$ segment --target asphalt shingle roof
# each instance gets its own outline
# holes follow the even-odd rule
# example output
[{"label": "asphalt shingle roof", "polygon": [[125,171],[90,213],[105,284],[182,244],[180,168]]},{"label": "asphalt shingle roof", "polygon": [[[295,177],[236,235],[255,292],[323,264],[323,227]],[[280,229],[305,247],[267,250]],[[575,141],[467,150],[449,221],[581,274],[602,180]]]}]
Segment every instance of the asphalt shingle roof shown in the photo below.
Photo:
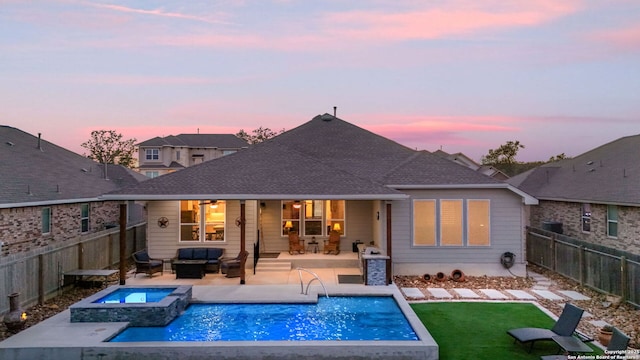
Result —
[{"label": "asphalt shingle roof", "polygon": [[114,192],[110,196],[130,195],[139,198],[150,198],[154,195],[177,198],[181,195],[190,195],[194,198],[225,198],[221,195],[252,195],[244,197],[257,199],[281,196],[303,196],[307,199],[337,197],[350,198],[378,196],[382,198],[400,198],[406,195],[386,185],[467,185],[504,184],[463,166],[423,151],[416,151],[325,113],[317,116],[308,122],[262,143],[256,144],[246,150],[152,179],[136,187]]},{"label": "asphalt shingle roof", "polygon": [[622,138],[596,148],[576,157],[540,166],[529,171],[511,178],[508,182],[522,190],[540,199],[577,202],[589,202],[619,204],[640,205],[640,139],[640,135],[635,135]]},{"label": "asphalt shingle roof", "polygon": [[90,199],[126,186],[136,185],[147,178],[142,175],[118,165],[108,165],[107,170],[107,176],[109,180],[105,180],[103,165],[44,140],[12,127],[0,125],[0,207],[12,207],[17,204],[25,204],[55,202],[63,202],[74,199]]}]

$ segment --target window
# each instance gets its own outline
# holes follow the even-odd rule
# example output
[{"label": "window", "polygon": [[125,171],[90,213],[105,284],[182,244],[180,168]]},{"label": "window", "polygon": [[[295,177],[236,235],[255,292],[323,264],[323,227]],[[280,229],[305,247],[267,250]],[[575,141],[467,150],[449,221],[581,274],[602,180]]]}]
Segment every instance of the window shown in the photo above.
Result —
[{"label": "window", "polygon": [[159,176],[159,172],[157,171],[145,171],[145,175],[150,178],[154,178]]},{"label": "window", "polygon": [[223,156],[229,155],[234,153],[238,151],[236,150],[223,150],[222,152]]},{"label": "window", "polygon": [[413,237],[414,245],[419,246],[432,246],[436,245],[436,204],[435,200],[414,200],[414,235]]},{"label": "window", "polygon": [[180,203],[180,241],[187,242],[224,241],[226,210],[226,202],[222,201],[209,200],[205,201],[195,200],[182,200]]},{"label": "window", "polygon": [[344,236],[346,232],[345,225],[346,227],[345,216],[345,200],[328,200],[327,203],[327,210],[326,214],[327,224],[327,234],[332,230],[338,231],[342,235]]},{"label": "window", "polygon": [[461,246],[463,238],[462,213],[462,200],[440,200],[440,228],[441,232],[440,237],[442,246]]},{"label": "window", "polygon": [[467,242],[469,246],[486,246],[490,245],[490,204],[489,200],[467,200]]},{"label": "window", "polygon": [[298,201],[282,201],[282,212],[281,216],[282,222],[282,235],[285,236],[290,232],[299,233],[300,227],[300,211],[302,207],[301,203]]},{"label": "window", "polygon": [[179,161],[180,161],[181,157],[181,153],[180,150],[176,150],[176,160]]},{"label": "window", "polygon": [[618,207],[614,205],[608,205],[607,210],[607,236],[617,238],[618,232]]},{"label": "window", "polygon": [[466,207],[464,207],[465,201],[461,200],[448,200],[418,199],[413,201],[413,246],[487,246],[491,246],[490,229],[490,200],[466,199]]},{"label": "window", "polygon": [[81,232],[87,232],[89,231],[90,223],[90,209],[89,204],[82,204],[81,207]]},{"label": "window", "polygon": [[305,200],[304,203],[304,235],[312,236],[313,235],[322,235],[323,202],[322,200]]},{"label": "window", "polygon": [[41,231],[42,229],[42,234],[49,234],[51,231],[51,207],[47,207],[42,209],[42,226]]},{"label": "window", "polygon": [[345,200],[308,200],[300,201],[288,200],[282,202],[281,224],[282,228],[282,236],[286,236],[290,231],[307,236],[318,236],[328,235],[330,231],[334,230],[339,231],[341,235],[345,234]]},{"label": "window", "polygon": [[581,214],[582,227],[582,231],[585,232],[589,232],[591,231],[590,227],[591,219],[591,208],[590,204],[582,204],[581,208],[582,216]]},{"label": "window", "polygon": [[159,149],[155,148],[151,149],[145,149],[145,156],[146,160],[159,160]]}]

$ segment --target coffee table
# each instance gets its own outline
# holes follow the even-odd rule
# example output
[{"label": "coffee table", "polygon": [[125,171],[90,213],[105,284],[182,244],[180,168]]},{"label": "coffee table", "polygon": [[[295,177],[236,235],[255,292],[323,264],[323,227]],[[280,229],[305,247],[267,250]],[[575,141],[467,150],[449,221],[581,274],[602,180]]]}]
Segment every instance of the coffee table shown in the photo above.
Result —
[{"label": "coffee table", "polygon": [[205,272],[205,266],[208,260],[178,260],[173,262],[175,266],[176,278],[196,278],[200,279],[204,276]]}]

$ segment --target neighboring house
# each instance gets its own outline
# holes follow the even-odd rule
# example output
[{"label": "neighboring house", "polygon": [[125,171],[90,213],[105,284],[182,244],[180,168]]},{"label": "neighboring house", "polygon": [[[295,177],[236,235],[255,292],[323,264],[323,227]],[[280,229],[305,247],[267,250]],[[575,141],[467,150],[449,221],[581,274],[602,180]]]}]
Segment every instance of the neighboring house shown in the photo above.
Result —
[{"label": "neighboring house", "polygon": [[[102,194],[128,186],[137,184],[147,178],[133,171],[117,165],[107,165],[105,174],[105,166],[46,141],[15,128],[7,126],[0,126],[0,256],[14,255],[56,244],[103,230],[112,225],[117,225],[119,218],[119,201],[105,201],[98,198]],[[143,220],[142,208],[131,203],[129,214],[131,222]]]},{"label": "neighboring house", "polygon": [[139,172],[151,178],[224,156],[248,147],[248,143],[232,134],[181,134],[176,136],[158,137],[137,144],[139,157]]},{"label": "neighboring house", "polygon": [[259,235],[265,252],[288,251],[287,224],[308,241],[314,236],[321,244],[332,229],[340,229],[342,251],[351,251],[352,243],[358,241],[378,247],[383,253],[391,255],[392,275],[448,273],[456,268],[468,274],[506,274],[499,260],[504,252],[516,253],[516,265],[511,270],[524,276],[525,204],[536,204],[537,200],[510,185],[424,151],[416,151],[325,113],[302,125],[243,151],[147,181],[139,185],[104,195],[104,199],[146,201],[149,218],[147,233],[150,256],[158,258],[172,258],[179,247],[204,246],[223,247],[227,256],[235,256],[244,244],[256,243]]},{"label": "neighboring house", "polygon": [[640,134],[621,138],[573,158],[546,164],[511,178],[508,182],[539,199],[539,205],[531,207],[530,223],[532,227],[547,229],[589,242],[640,255],[640,157]]},{"label": "neighboring house", "polygon": [[468,167],[478,172],[496,179],[501,180],[506,180],[510,177],[504,173],[500,170],[492,166],[488,165],[481,165],[477,163],[473,160],[462,153],[450,154],[441,150],[436,150],[433,154],[447,159]]}]

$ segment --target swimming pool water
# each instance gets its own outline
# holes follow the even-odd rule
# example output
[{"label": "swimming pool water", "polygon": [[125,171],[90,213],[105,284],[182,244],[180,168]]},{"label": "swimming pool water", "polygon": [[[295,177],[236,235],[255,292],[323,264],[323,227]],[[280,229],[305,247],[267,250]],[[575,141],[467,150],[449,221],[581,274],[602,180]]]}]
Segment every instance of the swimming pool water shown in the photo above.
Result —
[{"label": "swimming pool water", "polygon": [[322,340],[419,340],[416,334],[401,311],[393,297],[368,296],[364,297],[343,297],[319,298],[318,304],[191,304],[182,315],[165,327],[129,327],[110,341],[115,342],[180,341],[263,341],[292,340],[297,341]]},{"label": "swimming pool water", "polygon": [[96,303],[145,303],[158,302],[174,291],[176,288],[120,288],[104,297],[93,302]]}]

